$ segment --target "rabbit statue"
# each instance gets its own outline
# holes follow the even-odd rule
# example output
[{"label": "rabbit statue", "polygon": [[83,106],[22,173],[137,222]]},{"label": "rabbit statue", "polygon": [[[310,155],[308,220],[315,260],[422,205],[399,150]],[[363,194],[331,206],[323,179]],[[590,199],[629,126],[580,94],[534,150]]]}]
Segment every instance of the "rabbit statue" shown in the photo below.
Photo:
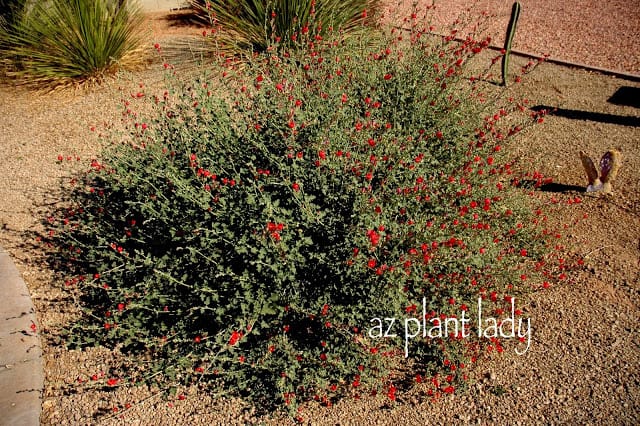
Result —
[{"label": "rabbit statue", "polygon": [[602,157],[600,161],[600,172],[599,174],[592,160],[584,151],[580,151],[580,157],[588,178],[588,185],[585,192],[596,192],[601,191],[608,194],[612,192],[612,183],[618,173],[621,163],[621,154],[618,150],[612,149],[606,152]]}]

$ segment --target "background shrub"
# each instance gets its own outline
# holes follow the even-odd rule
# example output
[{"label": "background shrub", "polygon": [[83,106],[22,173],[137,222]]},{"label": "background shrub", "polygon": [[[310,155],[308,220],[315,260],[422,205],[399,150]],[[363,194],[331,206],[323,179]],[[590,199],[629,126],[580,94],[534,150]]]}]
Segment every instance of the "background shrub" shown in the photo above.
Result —
[{"label": "background shrub", "polygon": [[16,21],[18,16],[22,11],[27,0],[0,0],[0,26],[5,27]]},{"label": "background shrub", "polygon": [[143,17],[135,2],[112,0],[51,0],[34,2],[23,2],[12,11],[11,17],[0,30],[0,57],[8,70],[7,74],[23,84],[46,87],[97,81],[121,68],[131,68],[141,65],[139,46],[141,41],[140,27]]},{"label": "background shrub", "polygon": [[268,46],[278,43],[290,46],[296,45],[295,40],[309,30],[308,26],[313,26],[312,31],[322,36],[330,28],[350,33],[363,30],[363,25],[373,23],[379,6],[379,0],[320,0],[247,0],[239,1],[217,0],[189,0],[190,4],[202,21],[216,28],[220,27],[223,32],[215,41],[237,53],[249,51],[264,51]]},{"label": "background shrub", "polygon": [[[412,339],[406,348],[401,328],[395,338],[374,338],[370,333],[373,318],[422,318],[423,300],[428,318],[457,316],[466,308],[471,314],[480,295],[494,314],[510,307],[510,297],[526,294],[545,257],[545,240],[530,218],[530,204],[510,184],[510,168],[501,145],[521,130],[522,121],[514,114],[525,108],[517,103],[500,106],[490,95],[492,86],[464,70],[468,61],[488,45],[487,41],[432,39],[416,27],[409,33],[388,32],[374,44],[352,36],[301,34],[299,49],[273,50],[238,67],[228,61],[187,84],[177,82],[161,96],[141,96],[125,103],[131,131],[80,178],[58,214],[50,218],[47,240],[59,250],[51,253],[55,267],[71,274],[65,284],[78,300],[83,315],[67,331],[71,345],[101,344],[140,356],[139,367],[119,373],[143,383],[198,383],[248,397],[268,407],[277,402],[292,407],[311,398],[330,404],[337,397],[376,391],[395,399],[397,390],[418,380],[427,394],[450,393],[465,382],[467,363],[481,355],[484,341],[472,338]],[[144,118],[131,110],[149,99],[155,111]],[[225,89],[216,86],[222,78]]]}]

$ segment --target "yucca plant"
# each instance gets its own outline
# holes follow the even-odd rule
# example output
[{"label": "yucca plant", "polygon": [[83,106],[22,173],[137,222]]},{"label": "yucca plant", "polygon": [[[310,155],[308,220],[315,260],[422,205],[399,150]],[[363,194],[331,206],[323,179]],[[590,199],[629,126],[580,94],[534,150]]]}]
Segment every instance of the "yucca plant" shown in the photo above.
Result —
[{"label": "yucca plant", "polygon": [[339,30],[345,33],[361,30],[365,24],[376,22],[373,18],[380,2],[380,0],[215,0],[190,0],[189,2],[201,19],[215,27],[220,27],[223,33],[218,39],[229,48],[237,51],[241,50],[262,51],[274,43],[289,44],[308,31],[320,35],[329,30]]},{"label": "yucca plant", "polygon": [[0,0],[0,27],[6,28],[6,26],[13,22],[15,22],[18,17],[22,11],[27,0]]},{"label": "yucca plant", "polygon": [[142,39],[141,26],[143,15],[135,2],[118,0],[64,0],[28,1],[19,13],[0,30],[0,56],[7,69],[7,75],[14,78],[18,83],[39,87],[47,87],[100,81],[107,75],[119,69],[136,67],[143,62],[139,51]]}]

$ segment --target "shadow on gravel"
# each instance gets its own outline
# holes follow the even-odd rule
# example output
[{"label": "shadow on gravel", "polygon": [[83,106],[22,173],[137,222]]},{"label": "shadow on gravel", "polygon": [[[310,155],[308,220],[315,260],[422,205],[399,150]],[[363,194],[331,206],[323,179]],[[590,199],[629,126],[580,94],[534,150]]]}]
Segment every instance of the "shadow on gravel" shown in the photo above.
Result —
[{"label": "shadow on gravel", "polygon": [[206,27],[212,25],[203,18],[194,11],[188,8],[184,9],[180,9],[173,11],[165,17],[165,20],[168,21],[170,27],[183,28],[196,26],[197,27]]},{"label": "shadow on gravel", "polygon": [[630,106],[636,108],[640,108],[640,87],[622,86],[608,99],[608,102],[616,105],[625,106]]},{"label": "shadow on gravel", "polygon": [[547,184],[544,184],[539,187],[539,191],[557,193],[580,192],[585,192],[585,187],[583,186],[562,184],[563,183],[551,183]]},{"label": "shadow on gravel", "polygon": [[617,115],[613,114],[595,112],[561,108],[544,105],[538,105],[531,108],[532,110],[538,112],[545,110],[547,111],[547,115],[550,115],[579,120],[594,121],[611,124],[634,127],[640,127],[640,117],[636,116]]},{"label": "shadow on gravel", "polygon": [[535,180],[524,180],[519,184],[523,187],[527,187],[534,188],[541,191],[545,192],[558,193],[576,193],[574,192],[585,193],[585,186],[563,184],[554,182],[540,185],[537,185]]}]

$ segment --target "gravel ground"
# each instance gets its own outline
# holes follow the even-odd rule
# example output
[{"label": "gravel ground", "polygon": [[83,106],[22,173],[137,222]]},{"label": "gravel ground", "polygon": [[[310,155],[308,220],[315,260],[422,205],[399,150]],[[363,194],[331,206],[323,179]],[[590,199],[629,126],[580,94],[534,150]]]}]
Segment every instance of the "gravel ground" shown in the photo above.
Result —
[{"label": "gravel ground", "polygon": [[[609,0],[605,1],[593,0],[519,0],[522,8],[513,43],[513,49],[540,55],[548,54],[557,59],[640,75],[640,53],[637,41],[640,36],[640,0]],[[437,31],[460,17],[478,18],[485,11],[492,16],[486,30],[498,46],[502,46],[511,11],[512,1],[496,0],[449,0],[439,1],[435,0],[436,12],[433,17]],[[432,0],[420,0],[419,5],[424,6],[432,4]],[[403,0],[403,7],[409,8],[413,0]]]},{"label": "gravel ground", "polygon": [[[614,146],[622,151],[624,163],[612,197],[588,196],[571,192],[538,192],[552,213],[549,219],[586,260],[585,269],[571,273],[569,281],[531,296],[524,313],[531,318],[534,332],[530,350],[520,357],[509,351],[478,364],[469,372],[474,379],[467,394],[448,396],[436,403],[406,400],[388,408],[385,396],[342,401],[331,408],[305,407],[304,417],[316,425],[382,424],[461,424],[610,424],[633,425],[640,423],[640,336],[637,329],[639,315],[640,267],[640,108],[609,103],[608,98],[621,87],[640,89],[640,83],[547,64],[540,68],[517,89],[536,105],[559,106],[579,119],[550,115],[538,130],[526,133],[511,149],[522,157],[521,168],[540,171],[566,187],[586,184],[577,153],[580,148],[595,156]],[[83,159],[71,168],[80,168],[100,150],[99,130],[108,122],[118,122],[118,100],[136,91],[139,83],[156,84],[159,74],[151,71],[121,78],[89,93],[56,93],[42,97],[14,88],[0,87],[0,242],[13,256],[33,296],[44,341],[45,385],[42,424],[133,424],[137,425],[287,423],[286,419],[257,416],[239,401],[215,399],[194,389],[183,389],[184,399],[165,400],[142,388],[106,392],[96,388],[77,392],[76,379],[107,371],[114,354],[104,350],[70,351],[55,343],[56,330],[69,314],[69,306],[50,274],[38,261],[38,253],[21,239],[24,231],[38,228],[39,210],[55,193],[58,181],[69,169],[55,164],[58,153]],[[638,73],[640,59],[632,44],[638,36],[638,2],[562,2],[565,12],[543,0],[536,2],[522,1],[524,11],[516,39],[516,48],[533,51],[545,46],[557,57]],[[156,13],[150,21],[156,36],[194,31],[183,27],[168,27]],[[627,24],[606,18],[624,4]],[[544,31],[545,37],[536,38],[540,28],[563,28],[570,21],[572,32]],[[500,18],[508,19],[509,8],[494,2]],[[526,22],[537,7],[547,19]],[[450,0],[448,14],[463,2]],[[608,28],[607,32],[596,29],[607,21]],[[577,28],[589,28],[577,38]],[[583,202],[568,204],[578,195]]]}]

